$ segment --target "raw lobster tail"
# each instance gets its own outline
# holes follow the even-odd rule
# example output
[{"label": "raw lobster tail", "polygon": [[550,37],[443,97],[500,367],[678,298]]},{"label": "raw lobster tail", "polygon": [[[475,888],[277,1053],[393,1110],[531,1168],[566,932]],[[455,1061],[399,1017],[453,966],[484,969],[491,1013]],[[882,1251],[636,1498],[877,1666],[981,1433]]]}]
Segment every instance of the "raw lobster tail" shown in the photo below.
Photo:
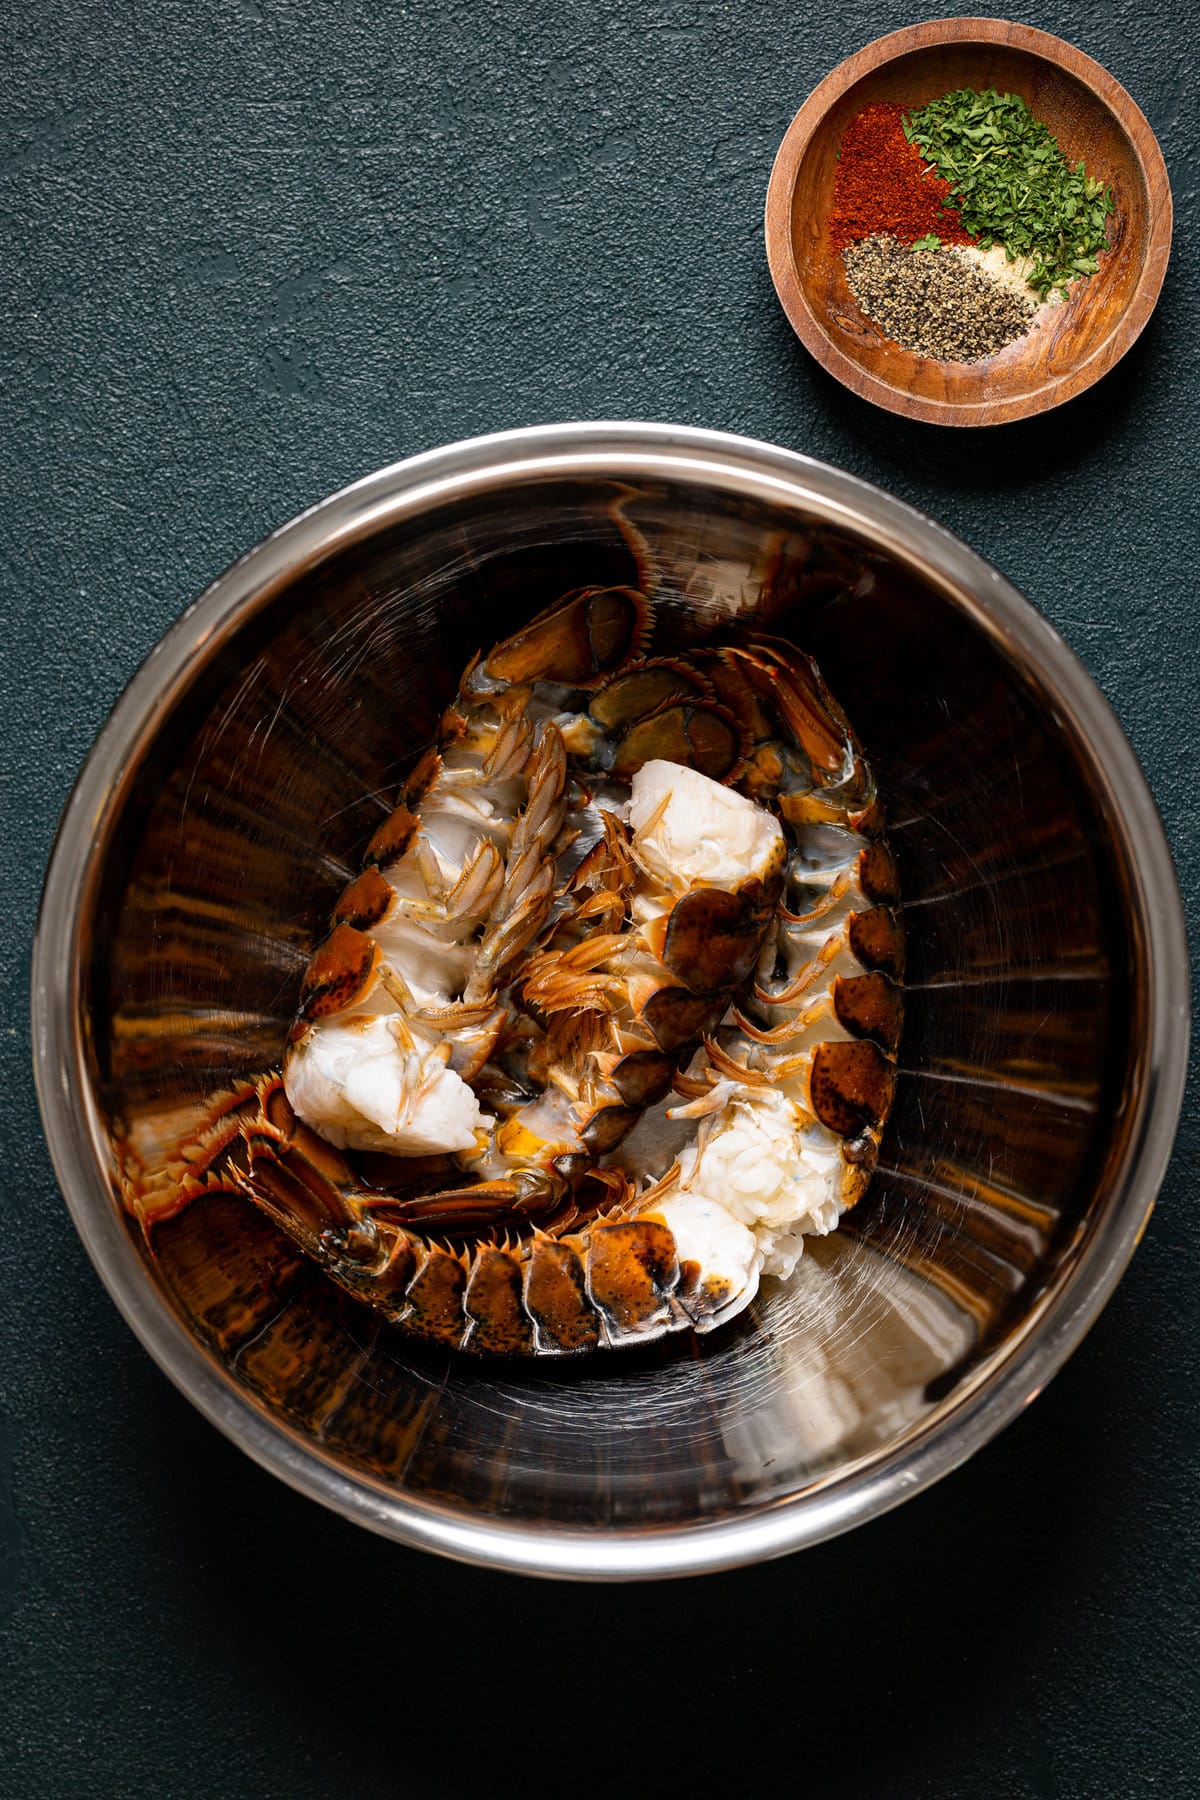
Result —
[{"label": "raw lobster tail", "polygon": [[129,1178],[128,1199],[147,1231],[204,1191],[246,1195],[339,1284],[414,1336],[452,1348],[499,1355],[560,1355],[713,1327],[749,1304],[762,1274],[788,1275],[809,1233],[830,1231],[868,1183],[893,1093],[904,959],[895,865],[881,840],[874,784],[850,727],[810,660],[784,643],[753,637],[676,656],[648,656],[652,607],[635,589],[578,589],[469,666],[432,747],[414,768],[308,965],[283,1070],[215,1101],[208,1120],[154,1179]]},{"label": "raw lobster tail", "polygon": [[[733,1296],[694,1264],[681,1264],[671,1231],[651,1218],[593,1218],[583,1230],[551,1236],[537,1230],[517,1243],[480,1243],[456,1249],[402,1223],[406,1205],[357,1188],[351,1163],[296,1118],[277,1074],[222,1097],[207,1128],[182,1144],[159,1180],[142,1188],[137,1205],[148,1233],[199,1196],[225,1192],[249,1197],[341,1286],[417,1338],[443,1347],[504,1355],[569,1353],[653,1338],[668,1330],[707,1324]],[[610,1195],[624,1187],[610,1182]]]}]

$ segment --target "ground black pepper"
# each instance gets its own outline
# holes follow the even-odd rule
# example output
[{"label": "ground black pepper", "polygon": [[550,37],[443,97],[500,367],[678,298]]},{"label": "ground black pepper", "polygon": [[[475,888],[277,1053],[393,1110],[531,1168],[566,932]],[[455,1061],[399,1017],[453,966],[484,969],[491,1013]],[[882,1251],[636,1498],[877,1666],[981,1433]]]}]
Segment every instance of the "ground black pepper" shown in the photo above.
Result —
[{"label": "ground black pepper", "polygon": [[1037,307],[1010,287],[974,267],[949,248],[913,250],[887,235],[876,234],[842,251],[850,289],[861,308],[897,345],[939,361],[974,361],[990,356],[1028,331]]}]

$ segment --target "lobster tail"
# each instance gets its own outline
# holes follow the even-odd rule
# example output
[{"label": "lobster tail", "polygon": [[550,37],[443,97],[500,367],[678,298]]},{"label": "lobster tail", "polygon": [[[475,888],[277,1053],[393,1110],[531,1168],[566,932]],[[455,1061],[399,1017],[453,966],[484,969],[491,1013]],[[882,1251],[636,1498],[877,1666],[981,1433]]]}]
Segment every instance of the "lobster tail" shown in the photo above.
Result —
[{"label": "lobster tail", "polygon": [[[897,877],[862,748],[811,659],[776,639],[754,637],[685,655],[647,657],[653,608],[634,588],[576,589],[468,667],[433,743],[405,782],[309,960],[282,1072],[215,1099],[209,1116],[152,1178],[129,1163],[125,1195],[148,1235],[202,1195],[246,1198],[335,1283],[410,1335],[435,1346],[493,1356],[570,1356],[718,1325],[750,1303],[762,1275],[787,1275],[809,1233],[830,1230],[868,1182],[894,1093],[904,955]],[[694,1122],[693,1135],[670,1169],[646,1168],[625,1142],[645,1122],[644,1143]]]}]

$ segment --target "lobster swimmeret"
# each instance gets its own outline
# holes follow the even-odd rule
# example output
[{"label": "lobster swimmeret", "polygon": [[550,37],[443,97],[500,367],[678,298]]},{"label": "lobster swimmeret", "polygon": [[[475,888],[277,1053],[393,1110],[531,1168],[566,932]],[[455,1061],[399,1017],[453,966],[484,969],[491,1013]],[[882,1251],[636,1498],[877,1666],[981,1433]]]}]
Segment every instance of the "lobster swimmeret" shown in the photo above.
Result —
[{"label": "lobster swimmeret", "polygon": [[127,1199],[145,1227],[213,1189],[244,1193],[341,1286],[417,1337],[474,1353],[558,1355],[717,1326],[750,1303],[762,1274],[789,1275],[808,1233],[830,1231],[868,1183],[893,1093],[903,955],[894,864],[883,840],[873,781],[849,725],[809,658],[783,642],[755,635],[670,657],[648,656],[652,607],[635,589],[578,590],[469,666],[432,747],[416,766],[308,965],[284,1068],[224,1096],[157,1177],[130,1181]]}]

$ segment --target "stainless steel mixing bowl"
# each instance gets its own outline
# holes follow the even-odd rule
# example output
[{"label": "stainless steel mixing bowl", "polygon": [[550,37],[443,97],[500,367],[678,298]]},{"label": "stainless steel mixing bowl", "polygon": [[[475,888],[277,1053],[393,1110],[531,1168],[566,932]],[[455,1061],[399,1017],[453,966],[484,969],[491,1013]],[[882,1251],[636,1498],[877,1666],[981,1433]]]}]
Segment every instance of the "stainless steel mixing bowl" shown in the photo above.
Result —
[{"label": "stainless steel mixing bowl", "polygon": [[[231,567],[179,621],[136,675],[97,742],[66,809],[47,880],[34,960],[35,1053],[45,1128],[71,1214],[104,1282],[141,1341],[193,1402],[251,1455],[305,1493],[386,1534],[469,1561],[541,1574],[616,1578],[699,1572],[792,1551],[891,1507],[957,1465],[1035,1396],[1096,1318],[1134,1248],[1164,1172],[1181,1102],[1187,1037],[1185,937],[1174,871],[1149,792],[1112,712],[1059,637],[1000,575],[936,525],[878,490],[803,457],[729,436],[656,426],[574,425],[506,434],[427,454],[368,478],[292,522]],[[153,1160],[221,1085],[278,1061],[306,954],[396,781],[430,733],[467,657],[569,587],[590,581],[648,584],[683,640],[737,609],[811,649],[862,735],[886,801],[905,897],[910,976],[897,1100],[871,1195],[754,1313],[707,1339],[562,1365],[490,1365],[417,1351],[299,1261],[260,1215],[227,1197],[193,1204],[147,1245],[129,1228],[118,1197],[117,1143]]]}]

